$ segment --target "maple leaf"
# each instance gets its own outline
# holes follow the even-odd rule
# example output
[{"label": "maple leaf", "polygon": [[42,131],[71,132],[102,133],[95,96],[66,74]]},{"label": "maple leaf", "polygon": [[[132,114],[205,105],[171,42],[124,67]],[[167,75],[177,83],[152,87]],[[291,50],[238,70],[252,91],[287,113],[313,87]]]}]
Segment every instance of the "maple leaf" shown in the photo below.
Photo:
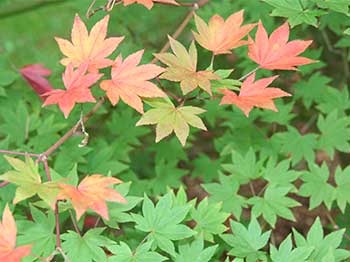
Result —
[{"label": "maple leaf", "polygon": [[195,21],[198,32],[193,32],[194,37],[199,44],[206,49],[212,51],[214,55],[223,54],[228,54],[232,52],[229,50],[248,44],[248,41],[240,40],[244,37],[257,25],[255,24],[249,24],[242,26],[243,21],[243,17],[244,11],[242,10],[233,14],[225,21],[222,17],[218,15],[214,15],[209,21],[208,26],[197,14],[195,17]]},{"label": "maple leaf", "polygon": [[144,50],[139,51],[130,55],[123,61],[122,56],[117,57],[112,68],[111,76],[111,80],[103,80],[100,85],[101,89],[105,90],[108,98],[111,101],[112,105],[116,105],[119,101],[121,99],[127,104],[142,114],[144,113],[141,97],[151,98],[154,97],[166,97],[166,94],[162,91],[153,83],[149,81],[162,73],[164,69],[156,65],[151,64],[137,65],[140,63]]},{"label": "maple leaf", "polygon": [[35,92],[41,99],[45,100],[46,96],[45,93],[49,92],[53,90],[53,88],[49,81],[44,77],[46,77],[51,75],[51,70],[50,70],[46,68],[41,64],[30,64],[32,65],[27,65],[19,70],[19,71],[21,75],[32,88]]},{"label": "maple leaf", "polygon": [[156,142],[158,142],[169,135],[170,135],[173,131],[183,146],[186,144],[186,141],[189,134],[189,125],[206,131],[207,130],[203,122],[197,115],[205,112],[205,110],[197,107],[189,106],[175,107],[172,103],[164,102],[163,103],[159,102],[156,107],[146,112],[136,124],[136,126],[147,125],[151,125],[156,124]]},{"label": "maple leaf", "polygon": [[7,161],[14,169],[0,175],[0,179],[17,185],[16,193],[13,202],[15,204],[21,201],[29,198],[37,194],[39,197],[53,209],[56,201],[56,197],[59,191],[58,183],[51,181],[43,183],[42,182],[38,169],[38,165],[28,156],[25,157],[25,161],[18,159],[10,157],[4,156]]},{"label": "maple leaf", "polygon": [[31,245],[27,245],[16,248],[16,238],[17,230],[15,221],[13,216],[7,204],[4,210],[2,220],[0,223],[0,261],[5,262],[20,262],[22,258],[28,256],[31,252]]},{"label": "maple leaf", "polygon": [[86,73],[88,68],[88,64],[83,64],[76,70],[73,69],[73,65],[69,64],[66,69],[62,77],[64,85],[67,90],[57,89],[48,92],[43,95],[47,96],[47,97],[43,105],[44,106],[55,104],[58,104],[59,108],[64,114],[66,119],[74,107],[76,103],[94,102],[96,101],[92,94],[90,90],[90,86],[97,82],[104,74]]},{"label": "maple leaf", "polygon": [[75,209],[77,216],[78,221],[82,215],[90,208],[103,217],[104,219],[109,220],[108,209],[106,203],[106,201],[126,203],[126,199],[118,192],[112,188],[108,188],[108,186],[123,183],[120,180],[113,177],[107,177],[99,174],[95,174],[90,176],[86,176],[80,183],[77,187],[67,184],[60,184],[61,191],[58,196],[58,200],[70,199],[74,209]]},{"label": "maple leaf", "polygon": [[106,39],[109,15],[106,16],[94,25],[89,34],[85,25],[77,14],[74,21],[71,37],[73,42],[57,37],[55,37],[61,51],[66,57],[61,60],[61,63],[66,66],[71,63],[72,63],[75,68],[85,63],[89,65],[88,70],[91,72],[95,72],[102,68],[112,65],[113,61],[105,58],[112,54],[124,37],[112,37]]},{"label": "maple leaf", "polygon": [[255,72],[245,80],[242,85],[240,91],[239,95],[232,91],[227,89],[219,89],[220,92],[224,94],[224,95],[220,103],[221,105],[226,104],[234,104],[243,111],[248,118],[250,112],[254,106],[256,107],[278,111],[272,99],[286,96],[290,96],[290,94],[278,88],[271,87],[267,88],[278,76],[275,76],[258,80],[254,83],[255,77]]},{"label": "maple leaf", "polygon": [[155,57],[168,66],[167,70],[160,77],[168,80],[176,82],[180,82],[181,89],[184,95],[194,90],[198,86],[202,89],[212,95],[210,80],[220,79],[214,72],[210,70],[200,71],[197,72],[197,50],[193,41],[190,47],[189,52],[186,49],[181,43],[174,39],[169,36],[169,40],[172,50],[174,54],[169,53],[165,53],[155,54]]},{"label": "maple leaf", "polygon": [[272,70],[296,70],[296,66],[304,65],[316,62],[317,61],[307,58],[297,56],[305,51],[307,47],[311,45],[312,41],[295,40],[288,42],[289,36],[289,26],[287,22],[275,30],[269,37],[264,27],[261,22],[259,22],[255,40],[255,43],[251,38],[250,40],[248,56],[262,68]]},{"label": "maple leaf", "polygon": [[137,3],[143,5],[148,9],[151,9],[153,6],[155,2],[166,4],[179,5],[175,0],[123,0],[124,6],[127,6],[131,4]]}]

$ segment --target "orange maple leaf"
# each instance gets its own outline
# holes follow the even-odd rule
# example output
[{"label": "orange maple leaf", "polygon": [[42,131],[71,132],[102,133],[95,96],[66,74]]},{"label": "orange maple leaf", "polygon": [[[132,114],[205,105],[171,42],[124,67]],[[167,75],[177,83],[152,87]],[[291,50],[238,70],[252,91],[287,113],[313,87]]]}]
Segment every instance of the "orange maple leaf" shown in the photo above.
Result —
[{"label": "orange maple leaf", "polygon": [[151,98],[154,97],[166,97],[166,94],[162,91],[153,83],[149,81],[166,70],[154,64],[147,64],[136,66],[140,63],[144,50],[141,50],[129,56],[123,61],[121,56],[117,57],[112,68],[111,76],[111,80],[103,80],[100,85],[101,89],[105,90],[108,98],[111,101],[112,105],[116,105],[119,101],[121,99],[127,104],[142,114],[144,113],[142,100],[141,97]]},{"label": "orange maple leaf", "polygon": [[97,213],[102,217],[107,220],[109,219],[108,210],[106,203],[106,201],[125,203],[127,202],[125,198],[118,192],[112,188],[108,188],[108,186],[122,183],[122,181],[116,178],[103,176],[103,175],[96,174],[89,176],[85,177],[80,183],[78,187],[66,184],[60,184],[61,189],[62,189],[58,197],[59,200],[70,199],[72,205],[76,212],[78,220],[89,208],[93,210]]},{"label": "orange maple leaf", "polygon": [[55,38],[61,51],[66,57],[61,60],[61,63],[66,66],[71,63],[76,67],[85,63],[89,65],[88,71],[95,72],[102,68],[108,67],[113,63],[112,60],[105,58],[112,54],[124,37],[112,37],[106,39],[109,15],[106,16],[101,20],[95,24],[89,34],[85,25],[78,15],[76,14],[71,35],[72,42],[57,37]]},{"label": "orange maple leaf", "polygon": [[255,40],[255,43],[251,38],[250,40],[248,56],[262,68],[273,70],[296,70],[296,66],[298,66],[316,62],[317,61],[307,58],[297,56],[305,51],[307,47],[311,45],[312,41],[295,40],[288,42],[289,36],[289,26],[287,22],[275,30],[269,38],[264,26],[259,22]]},{"label": "orange maple leaf", "polygon": [[248,41],[242,40],[257,24],[249,24],[242,26],[243,21],[243,17],[244,11],[242,10],[233,14],[225,21],[222,17],[218,15],[214,15],[209,21],[208,26],[197,14],[195,17],[195,21],[198,32],[193,32],[194,37],[199,44],[206,49],[212,51],[214,55],[223,54],[228,54],[232,52],[229,50],[248,44]]},{"label": "orange maple leaf", "polygon": [[22,246],[16,248],[16,238],[17,230],[15,221],[11,212],[7,204],[3,214],[2,223],[0,220],[0,262],[20,262],[22,258],[28,256],[31,252],[31,245]]},{"label": "orange maple leaf", "polygon": [[124,4],[124,6],[127,6],[131,4],[136,3],[144,5],[147,9],[151,9],[153,7],[154,3],[154,2],[165,3],[165,4],[180,5],[174,0],[123,0]]},{"label": "orange maple leaf", "polygon": [[220,92],[224,94],[220,103],[221,105],[226,104],[234,104],[244,112],[247,117],[254,106],[256,107],[278,111],[274,104],[273,99],[286,96],[291,96],[290,94],[278,88],[271,87],[267,88],[278,76],[275,76],[258,80],[254,83],[255,77],[255,72],[245,80],[242,84],[239,95],[232,91],[227,89],[219,89]]},{"label": "orange maple leaf", "polygon": [[59,107],[64,114],[66,119],[74,107],[76,103],[94,102],[96,101],[92,94],[90,90],[90,86],[97,82],[104,74],[90,73],[86,73],[88,68],[88,64],[82,64],[78,69],[74,71],[72,64],[69,64],[66,69],[63,75],[63,82],[66,89],[67,90],[57,89],[48,92],[43,95],[47,96],[43,106],[54,104],[58,104]]}]

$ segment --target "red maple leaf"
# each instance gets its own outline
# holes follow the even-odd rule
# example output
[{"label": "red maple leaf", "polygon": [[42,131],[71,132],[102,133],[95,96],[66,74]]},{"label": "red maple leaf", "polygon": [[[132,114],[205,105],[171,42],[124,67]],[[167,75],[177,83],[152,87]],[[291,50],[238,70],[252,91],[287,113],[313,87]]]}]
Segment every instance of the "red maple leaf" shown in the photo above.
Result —
[{"label": "red maple leaf", "polygon": [[104,74],[86,73],[88,68],[88,64],[82,64],[78,69],[74,71],[72,64],[69,64],[66,69],[63,75],[63,80],[66,90],[56,89],[44,94],[47,96],[43,106],[54,104],[58,104],[59,107],[64,114],[66,119],[74,107],[76,103],[94,102],[96,101],[91,92],[90,87],[100,79]]},{"label": "red maple leaf", "polygon": [[22,258],[28,256],[31,252],[31,245],[22,246],[16,248],[16,238],[17,230],[15,221],[11,212],[7,204],[6,206],[3,215],[2,221],[0,221],[0,262],[20,262]]},{"label": "red maple leaf", "polygon": [[30,64],[32,65],[27,65],[19,70],[19,71],[22,76],[37,94],[41,99],[45,100],[46,95],[43,94],[47,93],[53,90],[53,88],[50,83],[45,77],[51,75],[51,70],[50,70],[46,68],[41,64]]},{"label": "red maple leaf", "polygon": [[288,42],[289,36],[289,26],[287,22],[275,30],[269,38],[264,26],[259,22],[255,40],[255,43],[251,38],[250,40],[248,56],[262,68],[273,70],[296,70],[296,66],[298,66],[316,62],[316,61],[303,57],[299,57],[298,55],[305,51],[307,47],[311,45],[312,41],[295,40]]},{"label": "red maple leaf", "polygon": [[71,35],[72,43],[66,40],[57,37],[55,38],[61,51],[66,57],[61,60],[61,63],[66,66],[71,63],[72,63],[75,68],[83,64],[89,64],[88,70],[91,72],[96,72],[100,69],[110,66],[113,62],[112,60],[105,58],[112,54],[124,37],[112,37],[106,39],[109,15],[105,16],[103,19],[96,23],[89,34],[85,25],[78,15],[76,14]]},{"label": "red maple leaf", "polygon": [[153,7],[154,3],[154,2],[165,3],[165,4],[180,5],[174,0],[123,0],[124,6],[127,6],[131,4],[136,3],[144,5],[147,9],[151,9]]},{"label": "red maple leaf", "polygon": [[113,189],[107,187],[115,184],[123,183],[120,180],[112,177],[108,177],[97,174],[85,177],[81,182],[78,187],[66,184],[59,184],[62,190],[57,198],[61,200],[69,198],[75,210],[77,215],[78,221],[82,215],[90,208],[100,215],[105,219],[109,219],[107,206],[106,201],[118,202],[122,203],[126,203],[125,199],[120,193]]},{"label": "red maple leaf", "polygon": [[121,99],[127,104],[142,114],[144,113],[141,97],[151,98],[152,97],[166,97],[166,94],[162,91],[153,83],[147,80],[153,79],[164,71],[163,68],[153,64],[148,64],[137,66],[140,63],[144,50],[141,50],[129,56],[123,61],[121,56],[117,57],[113,66],[111,75],[112,79],[102,81],[100,85],[101,89],[105,90],[108,98],[111,101],[112,105],[116,105],[119,101]]},{"label": "red maple leaf", "polygon": [[247,117],[254,106],[256,107],[278,111],[274,104],[273,99],[286,96],[290,96],[290,94],[278,88],[271,87],[267,88],[278,76],[275,76],[258,80],[254,83],[255,77],[255,72],[245,80],[242,84],[239,95],[232,91],[227,89],[219,89],[220,92],[224,94],[220,103],[221,105],[226,104],[234,104],[243,111]]}]

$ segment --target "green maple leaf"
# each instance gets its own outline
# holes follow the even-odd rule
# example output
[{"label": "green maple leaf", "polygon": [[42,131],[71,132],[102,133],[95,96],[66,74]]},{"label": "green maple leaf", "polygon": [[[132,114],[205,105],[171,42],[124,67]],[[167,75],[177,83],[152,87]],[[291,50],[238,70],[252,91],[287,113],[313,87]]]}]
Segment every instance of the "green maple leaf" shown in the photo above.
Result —
[{"label": "green maple leaf", "polygon": [[295,93],[295,97],[298,98],[302,98],[302,100],[306,108],[309,109],[311,106],[313,102],[321,102],[324,95],[322,92],[331,87],[328,84],[330,83],[332,79],[328,77],[322,75],[318,72],[314,74],[307,80],[302,80],[294,85],[296,91]]},{"label": "green maple leaf", "polygon": [[349,14],[349,10],[350,2],[349,0],[311,0],[314,2],[320,7],[323,8],[328,8],[334,11],[346,14]]},{"label": "green maple leaf", "polygon": [[166,162],[162,160],[162,161],[156,163],[156,169],[155,167],[156,176],[148,182],[149,188],[152,193],[152,195],[158,195],[163,194],[167,192],[167,187],[175,188],[175,189],[179,188],[182,184],[181,179],[184,176],[189,172],[187,170],[181,169],[177,167],[177,161],[170,162]]},{"label": "green maple leaf", "polygon": [[350,167],[347,167],[343,170],[338,166],[335,173],[335,180],[337,187],[336,185],[335,192],[335,197],[337,204],[342,212],[344,213],[347,204],[350,203],[350,189],[349,191],[350,185]]},{"label": "green maple leaf", "polygon": [[218,170],[220,169],[221,163],[220,159],[213,159],[208,156],[204,154],[199,154],[199,156],[192,161],[194,166],[194,169],[191,174],[192,177],[198,177],[202,178],[205,182],[209,182],[216,178],[217,178]]},{"label": "green maple leaf", "polygon": [[259,171],[262,165],[262,161],[257,162],[256,158],[255,153],[251,147],[246,154],[247,155],[242,155],[235,151],[232,151],[232,164],[223,164],[222,166],[224,170],[230,173],[238,180],[240,184],[245,184],[252,180],[259,178],[261,175]]},{"label": "green maple leaf", "polygon": [[53,212],[49,210],[47,216],[38,209],[31,205],[30,206],[31,213],[33,221],[24,220],[17,223],[19,235],[17,239],[19,245],[33,244],[31,251],[35,255],[43,257],[47,257],[52,254],[55,249],[56,241],[56,235],[54,234],[55,226],[55,217]]},{"label": "green maple leaf", "polygon": [[327,114],[332,111],[337,110],[340,115],[350,108],[349,97],[349,93],[348,88],[344,88],[340,90],[336,88],[328,88],[324,90],[323,95],[322,101],[318,104],[317,108],[322,112],[325,114]]},{"label": "green maple leaf", "polygon": [[350,257],[350,252],[343,249],[339,249],[340,244],[341,244],[345,229],[340,230],[333,232],[328,235],[324,237],[322,225],[319,218],[317,218],[312,226],[309,231],[306,239],[298,232],[293,228],[293,233],[295,241],[297,247],[312,248],[313,251],[307,261],[310,262],[328,262],[328,260],[324,260],[325,257],[329,256],[330,248],[334,254],[336,258],[336,262],[342,261]]},{"label": "green maple leaf", "polygon": [[204,198],[198,205],[197,208],[193,208],[191,211],[191,217],[196,223],[194,230],[206,240],[212,242],[214,241],[214,235],[221,234],[227,230],[227,227],[223,224],[229,216],[229,213],[221,212],[222,203],[208,204],[208,198]]},{"label": "green maple leaf", "polygon": [[272,138],[272,140],[281,145],[281,152],[287,154],[291,155],[292,164],[294,165],[304,158],[310,163],[314,162],[315,154],[314,150],[315,150],[317,146],[317,134],[311,134],[301,135],[298,130],[293,127],[289,126],[287,132],[283,132],[275,134]]},{"label": "green maple leaf", "polygon": [[82,261],[87,262],[102,262],[107,261],[107,257],[103,248],[104,247],[115,244],[114,242],[106,237],[101,235],[105,228],[96,228],[88,230],[82,237],[77,233],[73,231],[69,231],[61,236],[62,241],[63,239],[62,248],[63,250],[71,262],[78,262]]},{"label": "green maple leaf", "polygon": [[110,227],[114,228],[119,229],[119,223],[124,223],[133,221],[131,216],[128,211],[132,210],[134,207],[142,201],[142,197],[128,196],[128,193],[130,188],[131,182],[128,183],[124,183],[114,186],[114,189],[118,192],[126,199],[127,203],[117,203],[119,202],[112,203],[108,203],[109,216],[109,220],[108,221],[104,219],[104,223]]},{"label": "green maple leaf", "polygon": [[272,11],[272,16],[277,16],[284,17],[288,18],[288,20],[292,27],[304,23],[312,25],[317,27],[317,17],[325,13],[320,10],[307,9],[308,5],[308,0],[302,0],[298,1],[292,0],[262,0],[276,8]]},{"label": "green maple leaf", "polygon": [[321,133],[318,143],[319,148],[324,149],[330,157],[334,158],[335,149],[342,152],[350,152],[350,125],[348,117],[339,117],[337,111],[333,111],[324,118],[321,114],[319,117],[317,123],[317,125]]},{"label": "green maple leaf", "polygon": [[291,240],[291,235],[288,235],[288,236],[280,245],[278,249],[272,245],[270,245],[270,250],[272,262],[308,262],[308,258],[314,249],[310,247],[301,247],[293,249],[292,238]]},{"label": "green maple leaf", "polygon": [[109,246],[108,248],[114,255],[110,257],[109,257],[108,261],[111,262],[161,262],[165,260],[167,260],[167,258],[154,251],[150,251],[152,245],[152,241],[147,242],[141,245],[136,248],[135,252],[134,253],[126,243],[122,242],[121,241],[119,245]]},{"label": "green maple leaf", "polygon": [[252,210],[253,215],[257,217],[262,215],[267,222],[273,227],[275,226],[277,220],[277,216],[293,221],[295,221],[294,216],[290,208],[300,206],[300,203],[293,199],[286,196],[290,192],[290,187],[277,187],[269,186],[266,190],[263,197],[253,197],[248,200],[248,204],[253,205]]},{"label": "green maple leaf", "polygon": [[247,207],[246,200],[243,196],[241,196],[238,192],[240,185],[236,179],[233,175],[227,176],[220,174],[219,179],[220,183],[215,183],[205,184],[201,186],[210,194],[209,203],[222,203],[222,211],[234,214],[237,219],[240,219],[242,212],[242,207]]},{"label": "green maple leaf", "polygon": [[204,242],[202,238],[199,238],[188,244],[179,245],[179,251],[174,258],[174,262],[210,262],[212,257],[213,257],[218,245],[212,246],[205,248],[204,247]]},{"label": "green maple leaf", "polygon": [[42,183],[40,175],[38,169],[38,165],[27,155],[25,159],[25,162],[19,159],[14,158],[5,156],[5,157],[8,162],[15,170],[11,171],[8,171],[0,176],[0,180],[4,180],[17,185],[16,194],[13,202],[16,203],[31,197],[37,194],[43,201],[53,208],[56,201],[56,197],[60,189],[57,182],[48,182]]},{"label": "green maple leaf", "polygon": [[243,224],[231,220],[230,223],[233,234],[224,234],[220,236],[226,243],[233,248],[229,251],[229,255],[232,255],[238,258],[245,258],[247,262],[255,262],[261,260],[266,261],[266,252],[260,250],[266,246],[270,237],[271,231],[263,233],[258,222],[255,218],[252,218],[247,229]]},{"label": "green maple leaf", "polygon": [[293,191],[297,191],[294,185],[293,184],[294,181],[298,179],[301,174],[300,172],[294,170],[290,170],[290,160],[285,160],[281,162],[277,163],[275,162],[277,161],[271,158],[263,169],[262,172],[263,173],[262,177],[269,182],[269,186],[282,187],[288,187],[293,189]]},{"label": "green maple leaf", "polygon": [[277,123],[281,125],[289,125],[290,121],[295,118],[296,114],[295,115],[292,111],[294,104],[294,102],[288,103],[289,104],[284,104],[282,100],[276,100],[275,104],[278,110],[278,112],[273,111],[269,110],[261,110],[257,112],[261,115],[261,120],[268,123]]},{"label": "green maple leaf", "polygon": [[136,124],[136,126],[145,125],[152,125],[156,124],[156,142],[157,142],[170,135],[173,131],[183,146],[186,144],[187,137],[189,136],[189,125],[203,130],[207,130],[203,122],[197,115],[201,114],[206,111],[198,107],[188,106],[182,106],[176,107],[170,102],[157,102],[156,107],[147,111]]},{"label": "green maple leaf", "polygon": [[305,197],[310,197],[309,209],[312,209],[318,206],[323,202],[330,211],[333,202],[335,198],[335,189],[332,185],[327,182],[329,178],[330,173],[326,163],[323,163],[321,167],[320,167],[315,164],[309,164],[310,172],[304,172],[301,178],[304,182],[299,190],[299,195]]},{"label": "green maple leaf", "polygon": [[175,255],[175,248],[172,241],[184,239],[195,235],[195,232],[185,225],[179,224],[184,220],[190,209],[191,205],[173,207],[173,198],[171,193],[168,193],[159,200],[155,207],[149,198],[145,194],[142,209],[142,215],[132,213],[133,219],[136,223],[136,229],[149,233],[147,238],[149,241],[153,241],[153,246],[158,247],[162,250],[172,255]]}]

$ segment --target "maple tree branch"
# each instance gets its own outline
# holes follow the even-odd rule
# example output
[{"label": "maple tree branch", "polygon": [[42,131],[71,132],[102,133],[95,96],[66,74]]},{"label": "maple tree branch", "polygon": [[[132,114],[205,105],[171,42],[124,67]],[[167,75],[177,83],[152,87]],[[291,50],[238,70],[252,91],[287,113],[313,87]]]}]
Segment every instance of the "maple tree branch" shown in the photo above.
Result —
[{"label": "maple tree branch", "polygon": [[102,97],[89,113],[86,114],[82,119],[83,120],[79,120],[77,124],[75,125],[66,133],[54,144],[43,153],[40,155],[44,158],[46,158],[62,145],[65,142],[74,134],[81,124],[87,122],[92,115],[102,106],[106,98]]},{"label": "maple tree branch", "polygon": [[40,155],[41,154],[37,154],[24,152],[11,151],[5,150],[0,150],[0,153],[4,154],[15,155],[28,156],[35,157],[39,157]]},{"label": "maple tree branch", "polygon": [[0,10],[0,18],[5,18],[11,16],[16,15],[30,11],[35,10],[40,7],[42,7],[55,4],[59,4],[64,2],[68,0],[35,0],[33,1],[23,1],[12,4]]}]

